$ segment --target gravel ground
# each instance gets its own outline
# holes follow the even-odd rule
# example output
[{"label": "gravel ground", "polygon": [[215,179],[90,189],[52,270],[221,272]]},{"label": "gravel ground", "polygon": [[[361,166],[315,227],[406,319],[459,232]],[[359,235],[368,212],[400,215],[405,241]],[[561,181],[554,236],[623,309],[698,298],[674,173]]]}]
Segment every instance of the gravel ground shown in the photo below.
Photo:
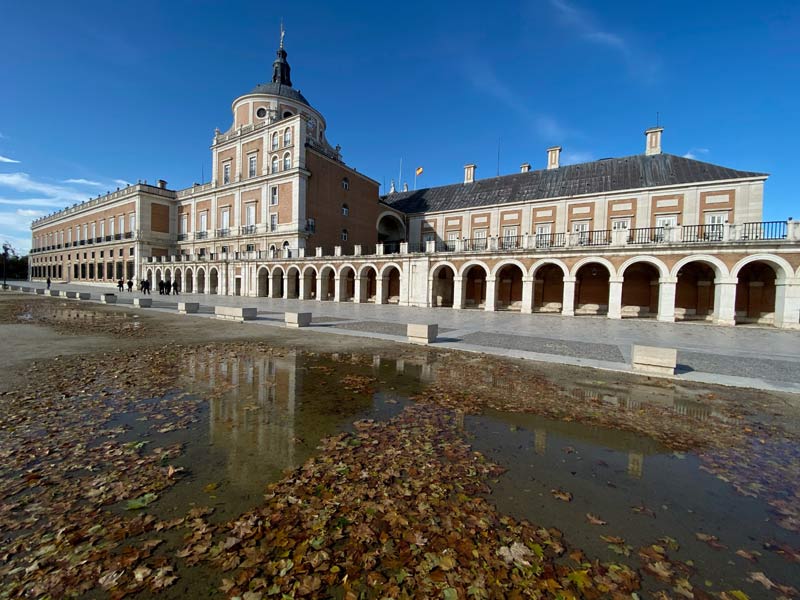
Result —
[{"label": "gravel ground", "polygon": [[462,342],[476,345],[527,351],[545,354],[551,354],[614,362],[624,362],[624,358],[617,345],[592,343],[588,342],[576,342],[539,337],[521,336],[483,332],[477,332],[461,336]]}]

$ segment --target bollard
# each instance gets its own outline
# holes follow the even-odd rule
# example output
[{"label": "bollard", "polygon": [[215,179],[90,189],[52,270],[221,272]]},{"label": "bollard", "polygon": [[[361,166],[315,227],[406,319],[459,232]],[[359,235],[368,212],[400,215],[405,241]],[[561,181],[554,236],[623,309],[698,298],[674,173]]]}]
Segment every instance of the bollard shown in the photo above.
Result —
[{"label": "bollard", "polygon": [[311,323],[312,319],[312,313],[306,312],[297,313],[293,312],[285,312],[285,324],[287,327],[294,328],[308,327]]},{"label": "bollard", "polygon": [[677,363],[677,349],[645,346],[641,345],[633,345],[632,354],[632,366],[635,371],[660,375],[674,375]]},{"label": "bollard", "polygon": [[438,334],[438,324],[408,324],[407,329],[407,341],[415,344],[426,345],[434,341]]}]

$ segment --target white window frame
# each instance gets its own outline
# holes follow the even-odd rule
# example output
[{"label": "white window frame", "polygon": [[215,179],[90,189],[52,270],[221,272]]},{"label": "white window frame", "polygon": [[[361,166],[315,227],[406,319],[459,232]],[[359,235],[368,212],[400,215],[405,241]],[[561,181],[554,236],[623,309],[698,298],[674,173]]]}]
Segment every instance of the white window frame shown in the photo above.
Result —
[{"label": "white window frame", "polygon": [[118,232],[119,234],[123,234],[124,232],[125,219],[124,215],[119,215],[118,218],[119,231]]},{"label": "white window frame", "polygon": [[626,230],[624,231],[630,230],[631,219],[629,218],[617,218],[612,220],[611,227],[612,231]]},{"label": "white window frame", "polygon": [[129,217],[129,229],[131,233],[135,231],[136,227],[136,215],[134,214],[130,214]]},{"label": "white window frame", "polygon": [[251,202],[245,205],[245,222],[246,226],[252,226],[256,224],[256,202]]},{"label": "white window frame", "polygon": [[188,223],[188,215],[184,213],[180,215],[179,232],[181,234],[185,234],[187,233]]},{"label": "white window frame", "polygon": [[220,216],[221,225],[220,229],[226,230],[230,229],[230,207],[225,207],[221,209]]},{"label": "white window frame", "polygon": [[349,234],[347,229],[342,229],[340,235],[340,237],[341,241],[348,241]]},{"label": "white window frame", "polygon": [[100,225],[100,237],[104,239],[105,237],[105,220],[101,220]]},{"label": "white window frame", "polygon": [[225,185],[231,183],[231,162],[230,161],[223,163],[223,169],[222,184]]},{"label": "white window frame", "polygon": [[279,137],[277,132],[274,132],[272,136],[271,143],[271,149],[274,151],[279,149]]},{"label": "white window frame", "polygon": [[284,131],[283,138],[283,143],[284,147],[289,147],[292,143],[292,139],[293,135],[291,127],[287,127]]},{"label": "white window frame", "polygon": [[342,216],[349,216],[349,206],[347,203],[343,203],[341,207],[341,212]]},{"label": "white window frame", "polygon": [[270,189],[270,205],[273,206],[277,206],[279,201],[278,186],[271,186]]},{"label": "white window frame", "polygon": [[200,222],[199,231],[208,231],[208,210],[204,211],[200,212],[199,216]]},{"label": "white window frame", "polygon": [[96,237],[96,224],[97,223],[93,222],[91,224],[91,237],[90,239],[94,240]]},{"label": "white window frame", "polygon": [[278,215],[275,213],[271,213],[270,216],[270,231],[277,231],[278,225]]},{"label": "white window frame", "polygon": [[272,159],[271,160],[271,173],[275,173],[279,172],[280,161],[278,155],[273,155]]},{"label": "white window frame", "polygon": [[655,220],[655,225],[658,229],[658,227],[677,227],[678,215],[676,214],[666,214],[664,215],[656,215]]},{"label": "white window frame", "polygon": [[248,156],[248,176],[252,178],[253,177],[257,176],[257,163],[258,155],[254,153]]},{"label": "white window frame", "polygon": [[286,153],[284,154],[283,159],[283,163],[282,167],[284,171],[290,170],[292,167],[292,162],[291,153]]}]

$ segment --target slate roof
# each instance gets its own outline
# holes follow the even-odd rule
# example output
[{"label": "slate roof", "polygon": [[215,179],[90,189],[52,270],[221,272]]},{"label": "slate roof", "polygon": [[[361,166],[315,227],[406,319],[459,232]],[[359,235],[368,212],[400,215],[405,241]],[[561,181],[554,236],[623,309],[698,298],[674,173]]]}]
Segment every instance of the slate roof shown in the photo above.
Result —
[{"label": "slate roof", "polygon": [[516,202],[586,194],[600,194],[640,188],[647,188],[681,184],[703,183],[722,180],[768,176],[763,173],[741,171],[669,154],[659,154],[650,156],[642,155],[606,159],[547,170],[539,170],[477,180],[469,184],[456,184],[405,192],[397,192],[381,197],[384,203],[405,213],[419,213],[452,210]]},{"label": "slate roof", "polygon": [[310,107],[311,105],[303,95],[297,90],[287,85],[275,82],[266,83],[260,84],[253,89],[249,94],[265,94],[284,97],[306,105]]}]

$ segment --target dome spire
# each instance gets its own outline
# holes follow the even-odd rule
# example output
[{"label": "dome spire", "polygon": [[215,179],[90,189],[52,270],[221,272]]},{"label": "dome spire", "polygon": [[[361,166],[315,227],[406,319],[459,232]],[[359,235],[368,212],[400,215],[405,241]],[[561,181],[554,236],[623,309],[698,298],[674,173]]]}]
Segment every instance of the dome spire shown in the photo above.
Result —
[{"label": "dome spire", "polygon": [[272,82],[291,87],[290,71],[291,71],[290,67],[286,59],[288,55],[284,49],[284,41],[285,31],[283,26],[283,22],[281,19],[280,42],[279,47],[276,53],[277,57],[273,64],[273,71]]}]

